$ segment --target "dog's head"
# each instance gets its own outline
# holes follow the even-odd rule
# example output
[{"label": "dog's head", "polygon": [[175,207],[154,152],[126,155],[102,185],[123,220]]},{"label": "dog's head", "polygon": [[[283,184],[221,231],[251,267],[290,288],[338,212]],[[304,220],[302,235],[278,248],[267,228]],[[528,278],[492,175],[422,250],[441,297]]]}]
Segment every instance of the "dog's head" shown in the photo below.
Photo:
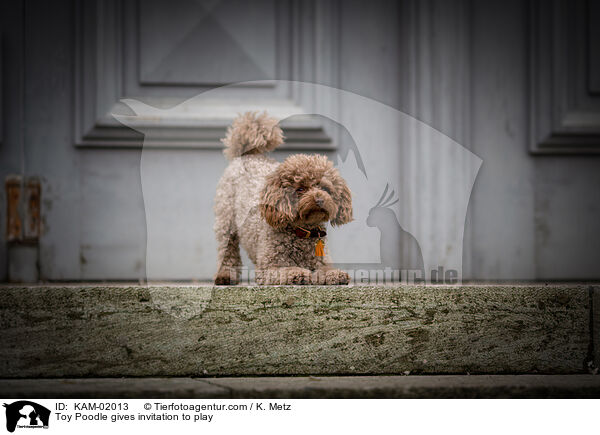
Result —
[{"label": "dog's head", "polygon": [[277,170],[268,176],[261,198],[261,214],[268,224],[276,228],[283,228],[288,225],[316,225],[329,221],[333,225],[341,225],[352,221],[352,206],[351,193],[346,183],[332,163],[327,157],[320,155],[307,155],[300,154],[291,156],[278,166]]}]

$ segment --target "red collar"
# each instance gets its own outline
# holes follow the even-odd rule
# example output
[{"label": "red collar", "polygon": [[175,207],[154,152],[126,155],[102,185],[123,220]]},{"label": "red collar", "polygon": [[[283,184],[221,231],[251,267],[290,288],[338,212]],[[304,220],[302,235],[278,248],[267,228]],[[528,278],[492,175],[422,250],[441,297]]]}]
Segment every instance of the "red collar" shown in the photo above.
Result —
[{"label": "red collar", "polygon": [[310,238],[319,238],[324,237],[327,235],[326,231],[320,228],[317,228],[309,230],[299,227],[294,227],[294,231],[295,235],[299,238],[307,239]]}]

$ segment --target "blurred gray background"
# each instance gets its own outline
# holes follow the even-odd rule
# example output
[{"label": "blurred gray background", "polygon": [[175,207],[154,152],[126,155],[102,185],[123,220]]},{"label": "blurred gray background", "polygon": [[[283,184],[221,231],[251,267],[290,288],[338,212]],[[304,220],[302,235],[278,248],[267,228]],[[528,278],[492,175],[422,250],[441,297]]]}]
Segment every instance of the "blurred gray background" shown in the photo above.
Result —
[{"label": "blurred gray background", "polygon": [[[369,1],[127,1],[107,0],[42,2],[6,0],[0,6],[1,51],[0,176],[5,184],[0,191],[0,280],[145,280],[147,227],[140,170],[144,135],[117,122],[111,113],[132,113],[119,101],[130,98],[164,110],[222,85],[255,80],[295,80],[326,85],[369,98],[412,116],[474,153],[482,161],[467,208],[462,251],[463,278],[467,280],[587,280],[600,278],[600,1]],[[181,216],[188,201],[200,208],[200,222],[172,222],[158,228],[165,243],[158,280],[210,280],[216,268],[211,206],[216,183],[226,164],[219,141],[232,117],[241,107],[262,108],[278,114],[319,113],[325,108],[338,114],[342,125],[317,117],[284,124],[288,145],[274,154],[279,160],[292,152],[324,152],[335,160],[353,141],[343,126],[370,134],[392,152],[399,146],[398,138],[377,137],[378,119],[357,118],[340,102],[316,94],[296,93],[275,83],[233,86],[211,103],[213,110],[189,120],[157,119],[160,130],[150,145],[163,162],[209,162],[194,183],[177,178],[179,166],[173,164],[172,185],[163,187],[164,207]],[[426,189],[427,211],[401,200],[400,214],[419,227],[419,238],[433,246],[450,224],[462,226],[462,221],[433,183]],[[419,175],[409,160],[398,159],[398,171],[388,178],[402,200]],[[350,240],[341,236],[336,245],[355,251],[366,245],[377,263],[378,233],[364,231]],[[469,168],[448,166],[440,169],[461,179]],[[376,185],[370,192],[374,206],[385,185]],[[411,156],[422,164],[427,155]]]}]

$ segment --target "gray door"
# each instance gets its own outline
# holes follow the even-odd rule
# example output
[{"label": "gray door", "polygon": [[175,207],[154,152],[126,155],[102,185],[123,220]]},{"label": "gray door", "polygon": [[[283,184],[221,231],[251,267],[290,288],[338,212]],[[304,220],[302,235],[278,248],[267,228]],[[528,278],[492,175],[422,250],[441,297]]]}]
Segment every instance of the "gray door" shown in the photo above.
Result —
[{"label": "gray door", "polygon": [[[9,243],[5,230],[0,248],[0,279],[6,279],[15,247],[34,246],[41,280],[210,279],[216,269],[211,205],[216,183],[226,164],[219,141],[234,114],[249,109],[266,110],[282,119],[288,144],[273,155],[279,160],[294,152],[325,153],[336,162],[354,192],[355,222],[331,233],[334,260],[355,268],[380,269],[397,264],[403,255],[405,231],[418,242],[426,270],[456,270],[460,279],[598,279],[600,208],[598,158],[599,131],[597,2],[409,1],[388,2],[288,1],[138,1],[97,0],[85,2],[3,2],[2,7],[2,108],[0,119],[0,175],[20,175],[25,190],[27,179],[40,179],[40,238],[27,242],[25,233]],[[1,190],[3,229],[8,225],[7,188]],[[391,209],[392,221],[372,218],[377,208]],[[390,208],[377,204],[386,187],[390,200]],[[28,212],[20,207],[24,223]]]}]

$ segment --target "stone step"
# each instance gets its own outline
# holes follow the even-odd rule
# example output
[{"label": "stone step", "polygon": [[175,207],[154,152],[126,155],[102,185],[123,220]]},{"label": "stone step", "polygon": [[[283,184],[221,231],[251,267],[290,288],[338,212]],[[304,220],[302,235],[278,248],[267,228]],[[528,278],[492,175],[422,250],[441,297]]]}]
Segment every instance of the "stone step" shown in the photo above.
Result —
[{"label": "stone step", "polygon": [[284,375],[460,374],[587,373],[598,367],[600,287],[589,285],[525,285],[405,286],[393,285],[336,287],[320,286],[257,287],[80,285],[19,287],[5,285],[0,287],[0,321],[1,329],[0,378],[145,377],[176,376],[182,377]]},{"label": "stone step", "polygon": [[84,379],[20,379],[0,380],[0,396],[13,399],[34,398],[94,398],[113,399],[136,398],[220,399],[229,398],[241,399],[260,398],[285,399],[316,398],[600,398],[600,375],[444,375],[426,376],[358,376],[304,377],[178,378],[106,378]]}]

